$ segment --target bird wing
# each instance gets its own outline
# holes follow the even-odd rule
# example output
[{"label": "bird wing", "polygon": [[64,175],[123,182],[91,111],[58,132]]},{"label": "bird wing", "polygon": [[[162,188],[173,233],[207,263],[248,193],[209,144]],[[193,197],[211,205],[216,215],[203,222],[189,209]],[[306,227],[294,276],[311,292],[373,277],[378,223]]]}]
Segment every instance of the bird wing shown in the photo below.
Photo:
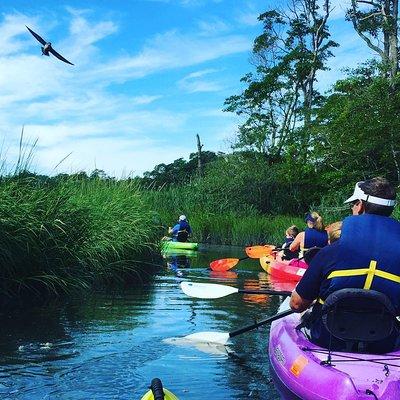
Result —
[{"label": "bird wing", "polygon": [[71,65],[75,65],[74,64],[70,62],[57,52],[51,47],[49,48],[49,52],[50,52],[57,58],[62,61]]},{"label": "bird wing", "polygon": [[38,40],[41,44],[46,45],[46,41],[43,38],[33,31],[28,27],[26,25],[26,27],[31,34]]}]

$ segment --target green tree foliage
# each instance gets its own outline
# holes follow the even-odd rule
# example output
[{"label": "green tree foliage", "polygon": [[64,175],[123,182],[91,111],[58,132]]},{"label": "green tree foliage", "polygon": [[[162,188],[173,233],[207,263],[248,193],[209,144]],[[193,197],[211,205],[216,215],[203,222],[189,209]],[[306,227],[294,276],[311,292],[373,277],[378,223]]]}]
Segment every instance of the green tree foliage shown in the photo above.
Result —
[{"label": "green tree foliage", "polygon": [[388,77],[393,85],[394,81],[399,70],[399,40],[398,36],[399,14],[399,4],[398,0],[376,0],[372,1],[362,0],[351,0],[351,7],[347,13],[347,19],[352,21],[355,30],[368,46],[371,49],[379,56],[383,67],[381,71],[384,76]]},{"label": "green tree foliage", "polygon": [[[330,1],[294,0],[287,12],[275,10],[266,11],[259,18],[263,25],[263,33],[254,40],[253,54],[257,72],[247,74],[242,80],[246,87],[242,94],[229,97],[225,102],[225,110],[245,116],[246,120],[240,127],[236,148],[254,150],[261,153],[281,155],[286,147],[293,139],[294,132],[301,125],[308,127],[311,121],[311,113],[320,96],[315,87],[317,71],[327,69],[326,60],[332,56],[331,48],[338,45],[329,39],[330,35],[327,24],[330,11]],[[303,155],[305,156],[308,149],[309,139],[308,129],[304,129],[302,139]]]},{"label": "green tree foliage", "polygon": [[[189,161],[187,161],[182,158],[177,159],[169,164],[164,164],[164,163],[156,165],[152,171],[148,171],[144,173],[142,181],[143,186],[149,188],[158,188],[173,185],[181,185],[187,183],[196,176],[198,168],[198,153],[191,153],[189,157]],[[202,161],[204,165],[216,160],[221,153],[217,154],[211,151],[202,151]]]},{"label": "green tree foliage", "polygon": [[314,129],[314,138],[315,142],[314,161],[315,165],[321,172],[323,180],[329,183],[327,190],[342,187],[355,181],[378,175],[383,175],[394,181],[399,181],[400,175],[399,167],[400,135],[400,92],[391,92],[391,81],[383,77],[371,75],[371,69],[368,73],[364,67],[356,71],[346,79],[337,82],[332,93],[318,112],[318,116]]}]

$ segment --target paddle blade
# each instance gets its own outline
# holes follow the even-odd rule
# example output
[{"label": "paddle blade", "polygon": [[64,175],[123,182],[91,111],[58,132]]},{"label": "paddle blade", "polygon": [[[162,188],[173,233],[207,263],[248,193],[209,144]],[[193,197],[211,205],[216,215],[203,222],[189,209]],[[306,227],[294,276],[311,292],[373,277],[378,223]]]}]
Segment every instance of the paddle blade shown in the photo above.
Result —
[{"label": "paddle blade", "polygon": [[266,245],[264,246],[253,246],[247,247],[246,246],[245,251],[248,257],[253,258],[259,258],[264,257],[269,255],[275,250],[276,246],[270,245]]},{"label": "paddle blade", "polygon": [[198,342],[209,343],[220,344],[224,345],[228,343],[230,338],[229,333],[217,332],[200,332],[185,336],[184,339],[189,341]]},{"label": "paddle blade", "polygon": [[237,258],[228,258],[224,259],[221,259],[213,261],[210,264],[210,268],[214,271],[227,271],[233,268],[240,260]]},{"label": "paddle blade", "polygon": [[211,299],[220,298],[228,295],[234,293],[238,293],[238,289],[234,287],[216,284],[201,283],[189,282],[181,282],[180,286],[183,292],[187,295],[191,297],[201,298],[206,299]]}]

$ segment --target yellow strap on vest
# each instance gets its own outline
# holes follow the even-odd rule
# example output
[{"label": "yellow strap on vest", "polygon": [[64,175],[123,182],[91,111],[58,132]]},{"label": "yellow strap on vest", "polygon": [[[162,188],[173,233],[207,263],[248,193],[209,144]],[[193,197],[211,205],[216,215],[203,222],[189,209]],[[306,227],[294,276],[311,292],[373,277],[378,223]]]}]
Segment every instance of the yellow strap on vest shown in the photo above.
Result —
[{"label": "yellow strap on vest", "polygon": [[331,272],[328,276],[327,279],[330,279],[338,277],[343,277],[358,276],[365,275],[368,273],[369,269],[367,268],[359,268],[361,269],[356,269],[340,270]]},{"label": "yellow strap on vest", "polygon": [[[339,270],[331,272],[326,279],[332,279],[338,277],[343,277],[358,276],[367,275],[363,288],[368,290],[371,288],[373,280],[375,276],[395,282],[400,284],[400,276],[384,271],[376,269],[377,265],[377,260],[371,260],[368,268],[364,268],[343,270]],[[320,304],[324,304],[324,300],[319,298],[317,300]]]},{"label": "yellow strap on vest", "polygon": [[369,290],[371,287],[372,281],[374,277],[374,275],[376,271],[376,266],[377,262],[375,260],[371,260],[369,268],[367,273],[367,277],[363,288]]}]

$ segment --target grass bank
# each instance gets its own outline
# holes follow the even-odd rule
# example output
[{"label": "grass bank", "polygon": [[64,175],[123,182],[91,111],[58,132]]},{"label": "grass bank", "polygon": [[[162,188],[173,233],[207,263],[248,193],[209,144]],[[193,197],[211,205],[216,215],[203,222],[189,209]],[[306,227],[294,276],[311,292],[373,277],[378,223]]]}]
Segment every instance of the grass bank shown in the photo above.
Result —
[{"label": "grass bank", "polygon": [[124,275],[138,273],[141,265],[140,260],[149,255],[161,234],[155,215],[145,203],[137,186],[129,181],[121,181],[94,179],[79,179],[79,177],[66,177],[56,180],[18,176],[10,178],[1,178],[0,187],[0,294],[2,298],[36,294],[41,297],[51,294],[62,294],[77,290],[88,289],[98,283],[108,282]]},{"label": "grass bank", "polygon": [[174,188],[157,191],[143,191],[143,197],[150,208],[156,211],[160,218],[160,222],[166,234],[168,226],[175,224],[179,215],[186,214],[193,229],[192,241],[203,243],[234,245],[245,245],[251,243],[270,243],[277,244],[283,241],[285,231],[290,225],[295,224],[300,227],[304,227],[304,221],[299,217],[276,215],[262,215],[251,207],[239,205],[240,199],[236,198],[230,203],[228,198],[223,202],[213,202],[208,199],[202,198],[202,194],[194,191],[192,187]]}]

